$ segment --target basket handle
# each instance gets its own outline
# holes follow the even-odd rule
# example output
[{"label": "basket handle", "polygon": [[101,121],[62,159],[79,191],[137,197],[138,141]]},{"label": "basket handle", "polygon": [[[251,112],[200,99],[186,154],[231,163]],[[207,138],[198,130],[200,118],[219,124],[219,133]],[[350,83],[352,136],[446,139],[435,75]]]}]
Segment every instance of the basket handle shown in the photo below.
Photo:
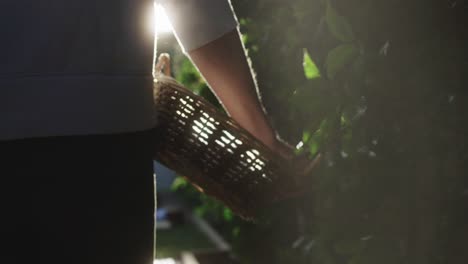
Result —
[{"label": "basket handle", "polygon": [[155,77],[162,74],[169,77],[171,76],[171,66],[170,55],[167,53],[163,53],[159,55],[157,62],[154,67],[153,72],[153,76],[155,76]]}]

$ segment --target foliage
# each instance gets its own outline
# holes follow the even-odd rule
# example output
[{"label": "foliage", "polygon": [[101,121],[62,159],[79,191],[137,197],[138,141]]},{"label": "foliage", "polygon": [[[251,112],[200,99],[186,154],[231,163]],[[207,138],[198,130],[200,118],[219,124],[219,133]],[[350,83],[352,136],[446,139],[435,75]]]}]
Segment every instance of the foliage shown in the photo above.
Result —
[{"label": "foliage", "polygon": [[310,56],[307,50],[305,48],[304,51],[303,63],[304,73],[305,77],[310,80],[321,77],[320,76],[320,72],[318,68],[310,57]]},{"label": "foliage", "polygon": [[[467,126],[466,57],[467,32],[462,28],[466,3],[462,1],[306,0],[281,1],[275,0],[232,0],[234,8],[238,16],[244,41],[256,73],[262,98],[276,128],[286,140],[301,147],[300,151],[314,154],[321,150],[324,157],[321,167],[314,171],[309,193],[279,204],[265,212],[264,220],[255,225],[240,222],[237,218],[225,217],[226,227],[237,252],[245,263],[311,263],[324,264],[345,263],[356,264],[379,263],[397,264],[468,263],[468,254],[464,248],[468,239],[468,178],[465,174],[468,165]],[[219,206],[215,214],[224,215]]]}]

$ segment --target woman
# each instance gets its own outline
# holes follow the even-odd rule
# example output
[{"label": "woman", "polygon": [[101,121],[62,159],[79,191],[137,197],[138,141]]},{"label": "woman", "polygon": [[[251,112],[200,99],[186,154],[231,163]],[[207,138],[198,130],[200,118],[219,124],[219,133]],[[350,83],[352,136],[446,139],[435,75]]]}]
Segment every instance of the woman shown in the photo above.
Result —
[{"label": "woman", "polygon": [[[152,65],[154,38],[144,27],[145,16],[153,7],[152,0],[74,0],[70,1],[54,0],[5,0],[0,3],[0,59],[0,134],[1,176],[0,205],[3,210],[0,225],[0,239],[4,242],[0,257],[3,263],[151,263],[153,255],[153,179],[151,145],[151,130],[154,126],[152,91]],[[262,110],[240,40],[236,21],[228,2],[216,0],[169,0],[160,2],[166,9],[182,46],[204,76],[231,116],[269,147],[280,153],[287,153],[286,147],[278,141]]]}]

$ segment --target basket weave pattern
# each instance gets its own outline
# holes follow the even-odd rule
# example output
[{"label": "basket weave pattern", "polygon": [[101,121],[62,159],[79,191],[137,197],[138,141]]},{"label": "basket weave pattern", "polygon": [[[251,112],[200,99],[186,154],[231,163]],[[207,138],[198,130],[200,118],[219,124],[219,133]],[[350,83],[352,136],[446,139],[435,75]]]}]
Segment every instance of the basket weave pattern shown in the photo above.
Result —
[{"label": "basket weave pattern", "polygon": [[235,122],[204,99],[177,83],[169,77],[160,76],[155,80],[154,97],[158,121],[157,132],[157,148],[156,159],[187,178],[204,192],[220,200],[236,213],[246,219],[253,219],[259,208],[280,199],[295,188],[294,182],[288,174],[285,162],[276,156],[266,147]]}]

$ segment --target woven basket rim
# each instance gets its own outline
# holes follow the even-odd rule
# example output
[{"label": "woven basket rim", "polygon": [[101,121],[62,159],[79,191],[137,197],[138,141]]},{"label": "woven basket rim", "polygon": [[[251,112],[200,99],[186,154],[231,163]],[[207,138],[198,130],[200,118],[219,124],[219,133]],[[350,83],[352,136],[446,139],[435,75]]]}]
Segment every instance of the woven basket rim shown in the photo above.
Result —
[{"label": "woven basket rim", "polygon": [[[240,136],[251,144],[265,155],[269,159],[274,160],[278,162],[289,162],[275,153],[267,146],[239,124],[239,123],[227,115],[227,114],[216,109],[214,105],[201,96],[196,94],[192,91],[182,85],[173,78],[160,73],[155,76],[155,83],[158,85],[159,82],[166,84],[170,84],[171,88],[188,95],[194,97],[201,103],[205,106],[204,110],[228,123],[232,125],[240,132],[238,136]],[[257,139],[253,141],[251,138]]]}]

